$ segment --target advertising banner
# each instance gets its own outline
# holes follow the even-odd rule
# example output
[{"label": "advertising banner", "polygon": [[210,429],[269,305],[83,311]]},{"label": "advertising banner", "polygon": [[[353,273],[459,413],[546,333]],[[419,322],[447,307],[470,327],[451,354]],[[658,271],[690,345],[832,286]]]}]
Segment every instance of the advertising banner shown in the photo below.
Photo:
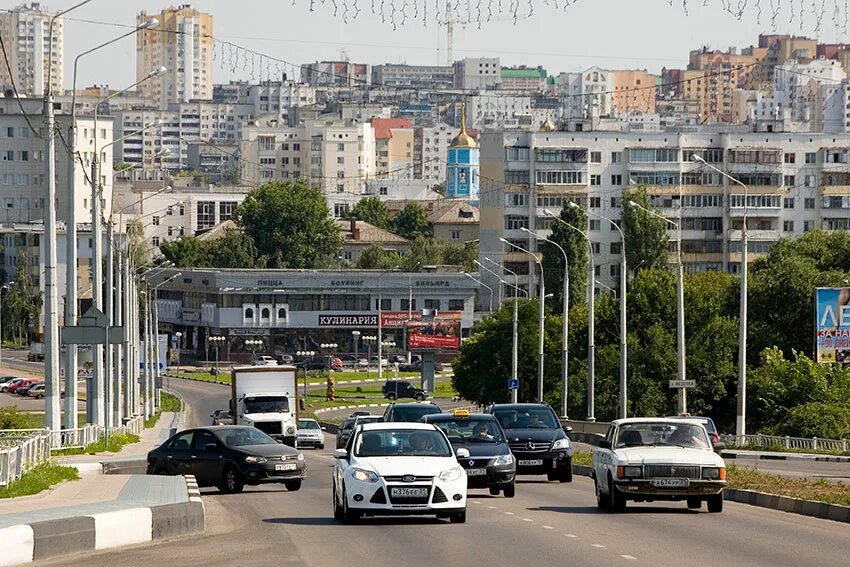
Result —
[{"label": "advertising banner", "polygon": [[[415,321],[422,321],[422,316],[420,311],[382,311],[381,318],[382,327],[387,329],[398,328],[403,328],[408,320]],[[439,320],[453,321],[456,320],[459,322],[461,318],[461,312],[457,311],[452,311],[448,312],[441,312],[437,315]]]},{"label": "advertising banner", "polygon": [[423,321],[420,315],[418,320],[411,321],[407,326],[407,346],[409,350],[422,349],[447,350],[457,350],[460,344],[461,328],[460,312],[438,313],[433,321]]},{"label": "advertising banner", "polygon": [[815,301],[816,307],[816,362],[821,363],[850,363],[850,304],[850,288],[817,288]]}]

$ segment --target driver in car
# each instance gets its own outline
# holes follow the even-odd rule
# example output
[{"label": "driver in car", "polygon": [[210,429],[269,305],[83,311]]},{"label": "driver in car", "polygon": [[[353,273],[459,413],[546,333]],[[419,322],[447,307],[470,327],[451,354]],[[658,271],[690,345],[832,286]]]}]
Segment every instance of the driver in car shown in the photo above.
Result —
[{"label": "driver in car", "polygon": [[420,433],[413,433],[410,437],[411,450],[415,453],[420,453],[425,454],[432,451],[430,436]]},{"label": "driver in car", "polygon": [[672,444],[688,447],[707,448],[706,444],[700,439],[694,436],[691,430],[691,427],[683,427],[681,426],[676,428],[670,436],[668,442]]},{"label": "driver in car", "polygon": [[481,423],[476,426],[475,431],[475,438],[483,440],[492,440],[495,438],[490,433],[486,424]]}]

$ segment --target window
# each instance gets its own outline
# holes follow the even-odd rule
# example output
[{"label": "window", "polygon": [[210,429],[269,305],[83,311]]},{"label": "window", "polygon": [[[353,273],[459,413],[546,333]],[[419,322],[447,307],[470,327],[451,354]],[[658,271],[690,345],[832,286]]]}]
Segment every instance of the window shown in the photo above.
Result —
[{"label": "window", "polygon": [[794,164],[796,161],[796,154],[794,153],[785,153],[783,157],[783,162],[787,164]]},{"label": "window", "polygon": [[380,301],[377,297],[375,300],[375,309],[381,311],[391,311],[391,298],[380,298]]},{"label": "window", "polygon": [[20,160],[23,161],[29,161],[29,152],[27,151],[21,151],[20,154]]},{"label": "window", "polygon": [[783,221],[783,231],[786,232],[793,232],[794,230],[794,221]]},{"label": "window", "polygon": [[795,186],[796,184],[796,179],[794,175],[786,175],[784,176],[783,177],[783,185],[787,188],[791,188]]},{"label": "window", "polygon": [[611,264],[609,267],[609,273],[612,278],[618,277],[620,272],[618,264]]},{"label": "window", "polygon": [[784,198],[783,201],[783,208],[786,209],[794,209],[795,199],[793,198]]},{"label": "window", "polygon": [[564,201],[564,197],[560,195],[542,195],[537,197],[537,207],[551,207],[562,208]]},{"label": "window", "polygon": [[598,242],[595,242],[591,243],[592,250],[594,254],[599,254],[601,250],[601,244]]},{"label": "window", "polygon": [[612,152],[611,155],[611,162],[614,163],[621,163],[622,161],[622,152]]},{"label": "window", "polygon": [[345,150],[345,144],[343,143],[337,143],[337,151],[339,151],[341,152]]},{"label": "window", "polygon": [[816,162],[816,156],[817,156],[816,152],[806,152],[805,157],[805,163],[808,164],[815,164]]},{"label": "window", "polygon": [[815,198],[805,198],[804,201],[804,208],[807,209],[814,209],[816,205],[816,201]]},{"label": "window", "polygon": [[618,208],[619,206],[619,199],[616,197],[611,197],[610,200],[610,207],[613,208]]},{"label": "window", "polygon": [[600,229],[601,223],[600,225],[600,220],[596,219],[591,219],[589,222],[589,227],[591,231],[599,231]]},{"label": "window", "polygon": [[587,150],[583,149],[564,149],[542,148],[537,148],[535,151],[535,160],[538,162],[573,163],[587,163]]},{"label": "window", "polygon": [[505,147],[506,155],[506,161],[528,161],[530,154],[530,149],[527,147]]},{"label": "window", "polygon": [[589,207],[592,208],[601,208],[601,198],[599,197],[590,197],[589,200]]},{"label": "window", "polygon": [[505,170],[505,184],[513,184],[528,185],[530,180],[529,170]]},{"label": "window", "polygon": [[772,164],[780,163],[781,154],[779,150],[730,150],[729,155],[731,163],[749,163]]},{"label": "window", "polygon": [[152,237],[151,242],[154,247],[158,247],[160,243],[160,238],[158,237]]},{"label": "window", "polygon": [[591,163],[601,163],[602,161],[602,153],[598,151],[592,151],[590,154],[590,159]]},{"label": "window", "polygon": [[224,222],[224,221],[232,219],[235,213],[238,203],[229,201],[223,201],[219,203],[219,222]]},{"label": "window", "polygon": [[260,136],[257,138],[260,151],[273,151],[275,148],[275,136]]},{"label": "window", "polygon": [[622,175],[620,174],[614,174],[616,175],[611,175],[611,185],[618,186],[622,186]]},{"label": "window", "polygon": [[465,302],[463,299],[448,299],[448,311],[463,311]]},{"label": "window", "polygon": [[152,219],[152,225],[155,226],[159,226],[160,224],[160,217],[158,216],[153,216]]},{"label": "window", "polygon": [[14,161],[14,151],[12,150],[6,150],[3,154],[3,161]]},{"label": "window", "polygon": [[528,218],[527,216],[505,215],[505,230],[517,230],[521,228],[528,228],[529,224]]},{"label": "window", "polygon": [[536,184],[557,185],[566,185],[583,184],[583,172],[579,171],[537,171],[536,176]]},{"label": "window", "polygon": [[199,201],[197,208],[197,230],[205,230],[211,228],[215,225],[215,202],[209,201]]},{"label": "window", "polygon": [[612,242],[610,245],[610,253],[613,254],[621,254],[622,243],[620,242]]},{"label": "window", "polygon": [[527,195],[519,193],[506,193],[506,206],[515,207],[526,207],[528,203]]},{"label": "window", "polygon": [[424,309],[440,310],[440,299],[424,299]]},{"label": "window", "polygon": [[629,160],[631,163],[640,162],[678,162],[678,149],[643,149],[637,148],[629,150]]},{"label": "window", "polygon": [[590,185],[593,186],[597,186],[601,185],[601,175],[590,175]]},{"label": "window", "polygon": [[814,221],[804,221],[804,226],[803,231],[806,232],[810,231],[814,229]]},{"label": "window", "polygon": [[779,208],[782,203],[780,195],[746,195],[746,203],[745,205],[744,195],[730,195],[730,206],[734,208],[740,208],[744,207],[751,208]]},{"label": "window", "polygon": [[340,165],[344,165],[345,161],[345,158],[342,156],[338,156],[337,159],[337,164]]},{"label": "window", "polygon": [[460,240],[461,236],[461,231],[457,230],[452,230],[451,233],[451,239],[454,240]]},{"label": "window", "polygon": [[409,299],[403,298],[405,299],[401,299],[400,306],[400,311],[414,311],[417,309],[415,297],[409,305]]},{"label": "window", "polygon": [[244,313],[244,319],[251,319],[251,321],[254,317],[254,311],[253,309],[249,307],[250,308],[245,308]]}]

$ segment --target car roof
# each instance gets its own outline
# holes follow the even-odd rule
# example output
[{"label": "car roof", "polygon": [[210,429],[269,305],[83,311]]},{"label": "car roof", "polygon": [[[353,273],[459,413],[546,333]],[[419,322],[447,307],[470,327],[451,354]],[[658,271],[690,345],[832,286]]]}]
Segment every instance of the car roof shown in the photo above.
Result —
[{"label": "car roof", "polygon": [[520,410],[524,409],[547,408],[552,408],[548,404],[542,403],[519,403],[515,404],[508,403],[504,404],[494,404],[492,407],[493,410],[502,409],[515,409]]},{"label": "car roof", "polygon": [[399,403],[391,404],[390,408],[403,408],[412,407],[433,408],[440,409],[441,412],[443,410],[436,404],[432,402],[413,402],[409,403]]},{"label": "car roof", "polygon": [[318,421],[312,418],[305,418],[301,417],[303,418],[298,418],[298,421],[312,421],[316,422]]},{"label": "car roof", "polygon": [[393,422],[389,423],[381,422],[376,423],[369,423],[361,426],[361,431],[388,430],[399,430],[403,429],[407,430],[411,429],[420,430],[435,430],[435,426],[429,423],[413,422]]},{"label": "car roof", "polygon": [[683,422],[688,422],[695,425],[703,425],[703,423],[697,419],[680,417],[634,417],[632,418],[626,418],[615,420],[611,423],[616,426],[633,423],[655,423],[680,424]]},{"label": "car roof", "polygon": [[445,413],[427,415],[423,417],[428,423],[448,421],[465,420],[472,420],[470,419],[496,421],[496,418],[492,414],[473,413],[463,416],[456,416],[449,412],[443,412]]}]

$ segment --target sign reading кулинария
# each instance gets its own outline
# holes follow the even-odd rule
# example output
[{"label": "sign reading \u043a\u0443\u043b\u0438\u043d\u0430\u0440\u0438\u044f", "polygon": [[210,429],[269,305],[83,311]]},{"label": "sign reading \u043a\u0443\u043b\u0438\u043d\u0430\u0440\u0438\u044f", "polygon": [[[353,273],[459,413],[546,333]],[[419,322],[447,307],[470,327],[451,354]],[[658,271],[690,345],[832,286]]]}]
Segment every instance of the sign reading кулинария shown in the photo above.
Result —
[{"label": "sign reading \u043a\u0443\u043b\u0438\u043d\u0430\u0440\u0438\u044f", "polygon": [[850,363],[850,288],[817,288],[815,300],[816,308],[816,359],[818,363]]}]

